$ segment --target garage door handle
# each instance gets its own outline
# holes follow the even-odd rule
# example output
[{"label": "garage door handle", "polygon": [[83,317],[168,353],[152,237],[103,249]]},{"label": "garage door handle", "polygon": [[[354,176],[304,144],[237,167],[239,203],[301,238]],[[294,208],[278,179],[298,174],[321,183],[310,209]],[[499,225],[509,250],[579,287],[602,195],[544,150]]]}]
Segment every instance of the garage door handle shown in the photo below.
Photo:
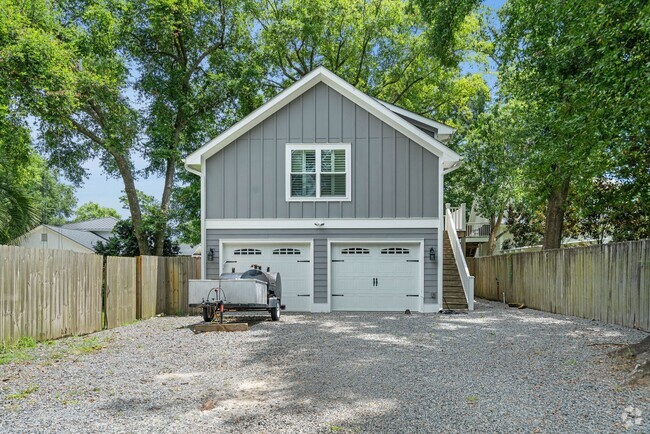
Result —
[{"label": "garage door handle", "polygon": [[340,296],[341,297],[345,295],[341,294],[332,294],[333,298],[334,296],[339,297]]},{"label": "garage door handle", "polygon": [[415,259],[417,260],[410,259],[412,260],[406,260],[406,262],[419,262],[419,260]]},{"label": "garage door handle", "polygon": [[297,262],[302,263],[308,263],[311,261],[309,260],[297,260]]},{"label": "garage door handle", "polygon": [[301,297],[308,297],[311,295],[309,294],[299,294],[296,296]]},{"label": "garage door handle", "polygon": [[408,294],[405,296],[410,297],[419,297],[419,294]]},{"label": "garage door handle", "polygon": [[331,260],[331,262],[344,262],[344,260],[340,260],[335,259]]}]

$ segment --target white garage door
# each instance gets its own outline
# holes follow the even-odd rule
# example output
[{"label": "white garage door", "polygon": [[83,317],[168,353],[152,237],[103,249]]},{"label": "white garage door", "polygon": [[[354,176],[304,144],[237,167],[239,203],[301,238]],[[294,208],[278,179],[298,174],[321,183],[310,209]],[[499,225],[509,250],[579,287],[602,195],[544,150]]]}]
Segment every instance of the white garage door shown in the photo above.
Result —
[{"label": "white garage door", "polygon": [[331,259],[331,274],[332,310],[345,311],[403,311],[407,309],[417,312],[420,308],[420,277],[421,273],[420,244],[401,243],[397,244],[332,244]]},{"label": "white garage door", "polygon": [[241,273],[251,268],[253,264],[261,266],[265,272],[268,266],[272,272],[280,272],[282,284],[282,295],[281,302],[286,305],[288,311],[309,311],[311,307],[312,294],[311,271],[311,256],[310,243],[244,243],[231,244],[223,243],[223,272],[231,272],[234,268],[236,272]]}]

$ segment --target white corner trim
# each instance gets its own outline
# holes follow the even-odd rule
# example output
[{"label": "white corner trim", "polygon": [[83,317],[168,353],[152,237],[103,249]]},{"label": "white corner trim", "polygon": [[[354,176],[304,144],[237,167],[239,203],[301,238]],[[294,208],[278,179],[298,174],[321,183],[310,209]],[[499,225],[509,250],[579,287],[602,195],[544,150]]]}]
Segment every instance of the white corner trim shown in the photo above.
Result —
[{"label": "white corner trim", "polygon": [[409,228],[436,229],[440,227],[440,220],[436,218],[405,219],[329,219],[308,218],[308,219],[205,219],[205,229],[278,229],[312,229],[316,230],[337,229],[386,229]]},{"label": "white corner trim", "polygon": [[207,254],[206,249],[207,245],[206,234],[206,226],[205,222],[206,212],[206,177],[205,175],[206,167],[204,164],[201,168],[200,177],[200,192],[201,210],[200,208],[201,226],[200,230],[201,232],[201,279],[205,280],[207,273]]},{"label": "white corner trim", "polygon": [[186,157],[184,167],[198,171],[205,160],[234,141],[243,134],[282,108],[318,83],[323,82],[364,109],[440,158],[444,161],[456,161],[460,159],[459,155],[448,147],[373,98],[360,91],[344,80],[322,66],[315,69],[294,84],[242,119],[233,126]]},{"label": "white corner trim", "polygon": [[[351,174],[351,143],[311,143],[307,144],[297,143],[287,143],[285,146],[285,200],[288,202],[350,202],[352,188],[351,183],[352,179]],[[346,168],[345,172],[346,178],[346,195],[342,197],[321,196],[320,186],[321,172],[321,150],[341,150],[345,150],[345,162]],[[312,150],[316,151],[315,166],[316,171],[313,173],[316,177],[316,197],[291,197],[291,152],[295,150]]]},{"label": "white corner trim", "polygon": [[438,304],[425,304],[424,306],[423,313],[435,313],[439,312],[440,308],[440,305]]}]

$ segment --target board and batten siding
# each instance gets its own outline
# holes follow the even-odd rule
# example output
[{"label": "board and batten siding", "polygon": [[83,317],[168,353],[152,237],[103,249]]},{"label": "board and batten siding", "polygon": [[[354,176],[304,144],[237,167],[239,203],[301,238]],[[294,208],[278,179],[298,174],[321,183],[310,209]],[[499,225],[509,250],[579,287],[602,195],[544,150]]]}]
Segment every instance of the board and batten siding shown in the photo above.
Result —
[{"label": "board and batten siding", "polygon": [[[258,218],[407,218],[438,217],[438,176],[439,166],[437,157],[323,83],[315,86],[211,157],[206,160],[206,219]],[[285,149],[287,143],[351,143],[352,177],[351,201],[321,201],[287,202],[285,194]]]},{"label": "board and batten siding", "polygon": [[[284,241],[314,239],[314,261],[313,265],[314,283],[313,302],[317,304],[328,302],[327,283],[327,239],[348,239],[359,240],[365,239],[372,240],[424,240],[424,304],[437,304],[437,275],[438,271],[437,262],[430,261],[428,253],[432,246],[437,252],[437,229],[431,229],[327,229],[318,229],[241,229],[235,230],[207,229],[206,250],[214,249],[214,261],[206,261],[206,279],[215,279],[219,278],[219,265],[222,261],[219,257],[219,241],[226,243],[230,240],[244,240],[248,239],[261,240],[280,240]],[[440,259],[439,253],[436,257]]]}]

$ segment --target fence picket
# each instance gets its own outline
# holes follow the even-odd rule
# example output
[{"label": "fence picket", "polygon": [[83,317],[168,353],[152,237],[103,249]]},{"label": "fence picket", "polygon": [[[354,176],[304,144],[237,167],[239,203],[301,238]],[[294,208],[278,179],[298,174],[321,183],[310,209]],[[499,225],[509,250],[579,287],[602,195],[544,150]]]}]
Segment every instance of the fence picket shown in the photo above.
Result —
[{"label": "fence picket", "polygon": [[523,303],[532,308],[561,314],[578,316],[650,331],[650,239],[603,245],[476,258],[471,261],[473,273],[476,277],[475,293],[477,297],[502,301],[502,295],[496,291],[495,284],[498,278],[501,287],[500,292],[505,292],[508,302]]}]

